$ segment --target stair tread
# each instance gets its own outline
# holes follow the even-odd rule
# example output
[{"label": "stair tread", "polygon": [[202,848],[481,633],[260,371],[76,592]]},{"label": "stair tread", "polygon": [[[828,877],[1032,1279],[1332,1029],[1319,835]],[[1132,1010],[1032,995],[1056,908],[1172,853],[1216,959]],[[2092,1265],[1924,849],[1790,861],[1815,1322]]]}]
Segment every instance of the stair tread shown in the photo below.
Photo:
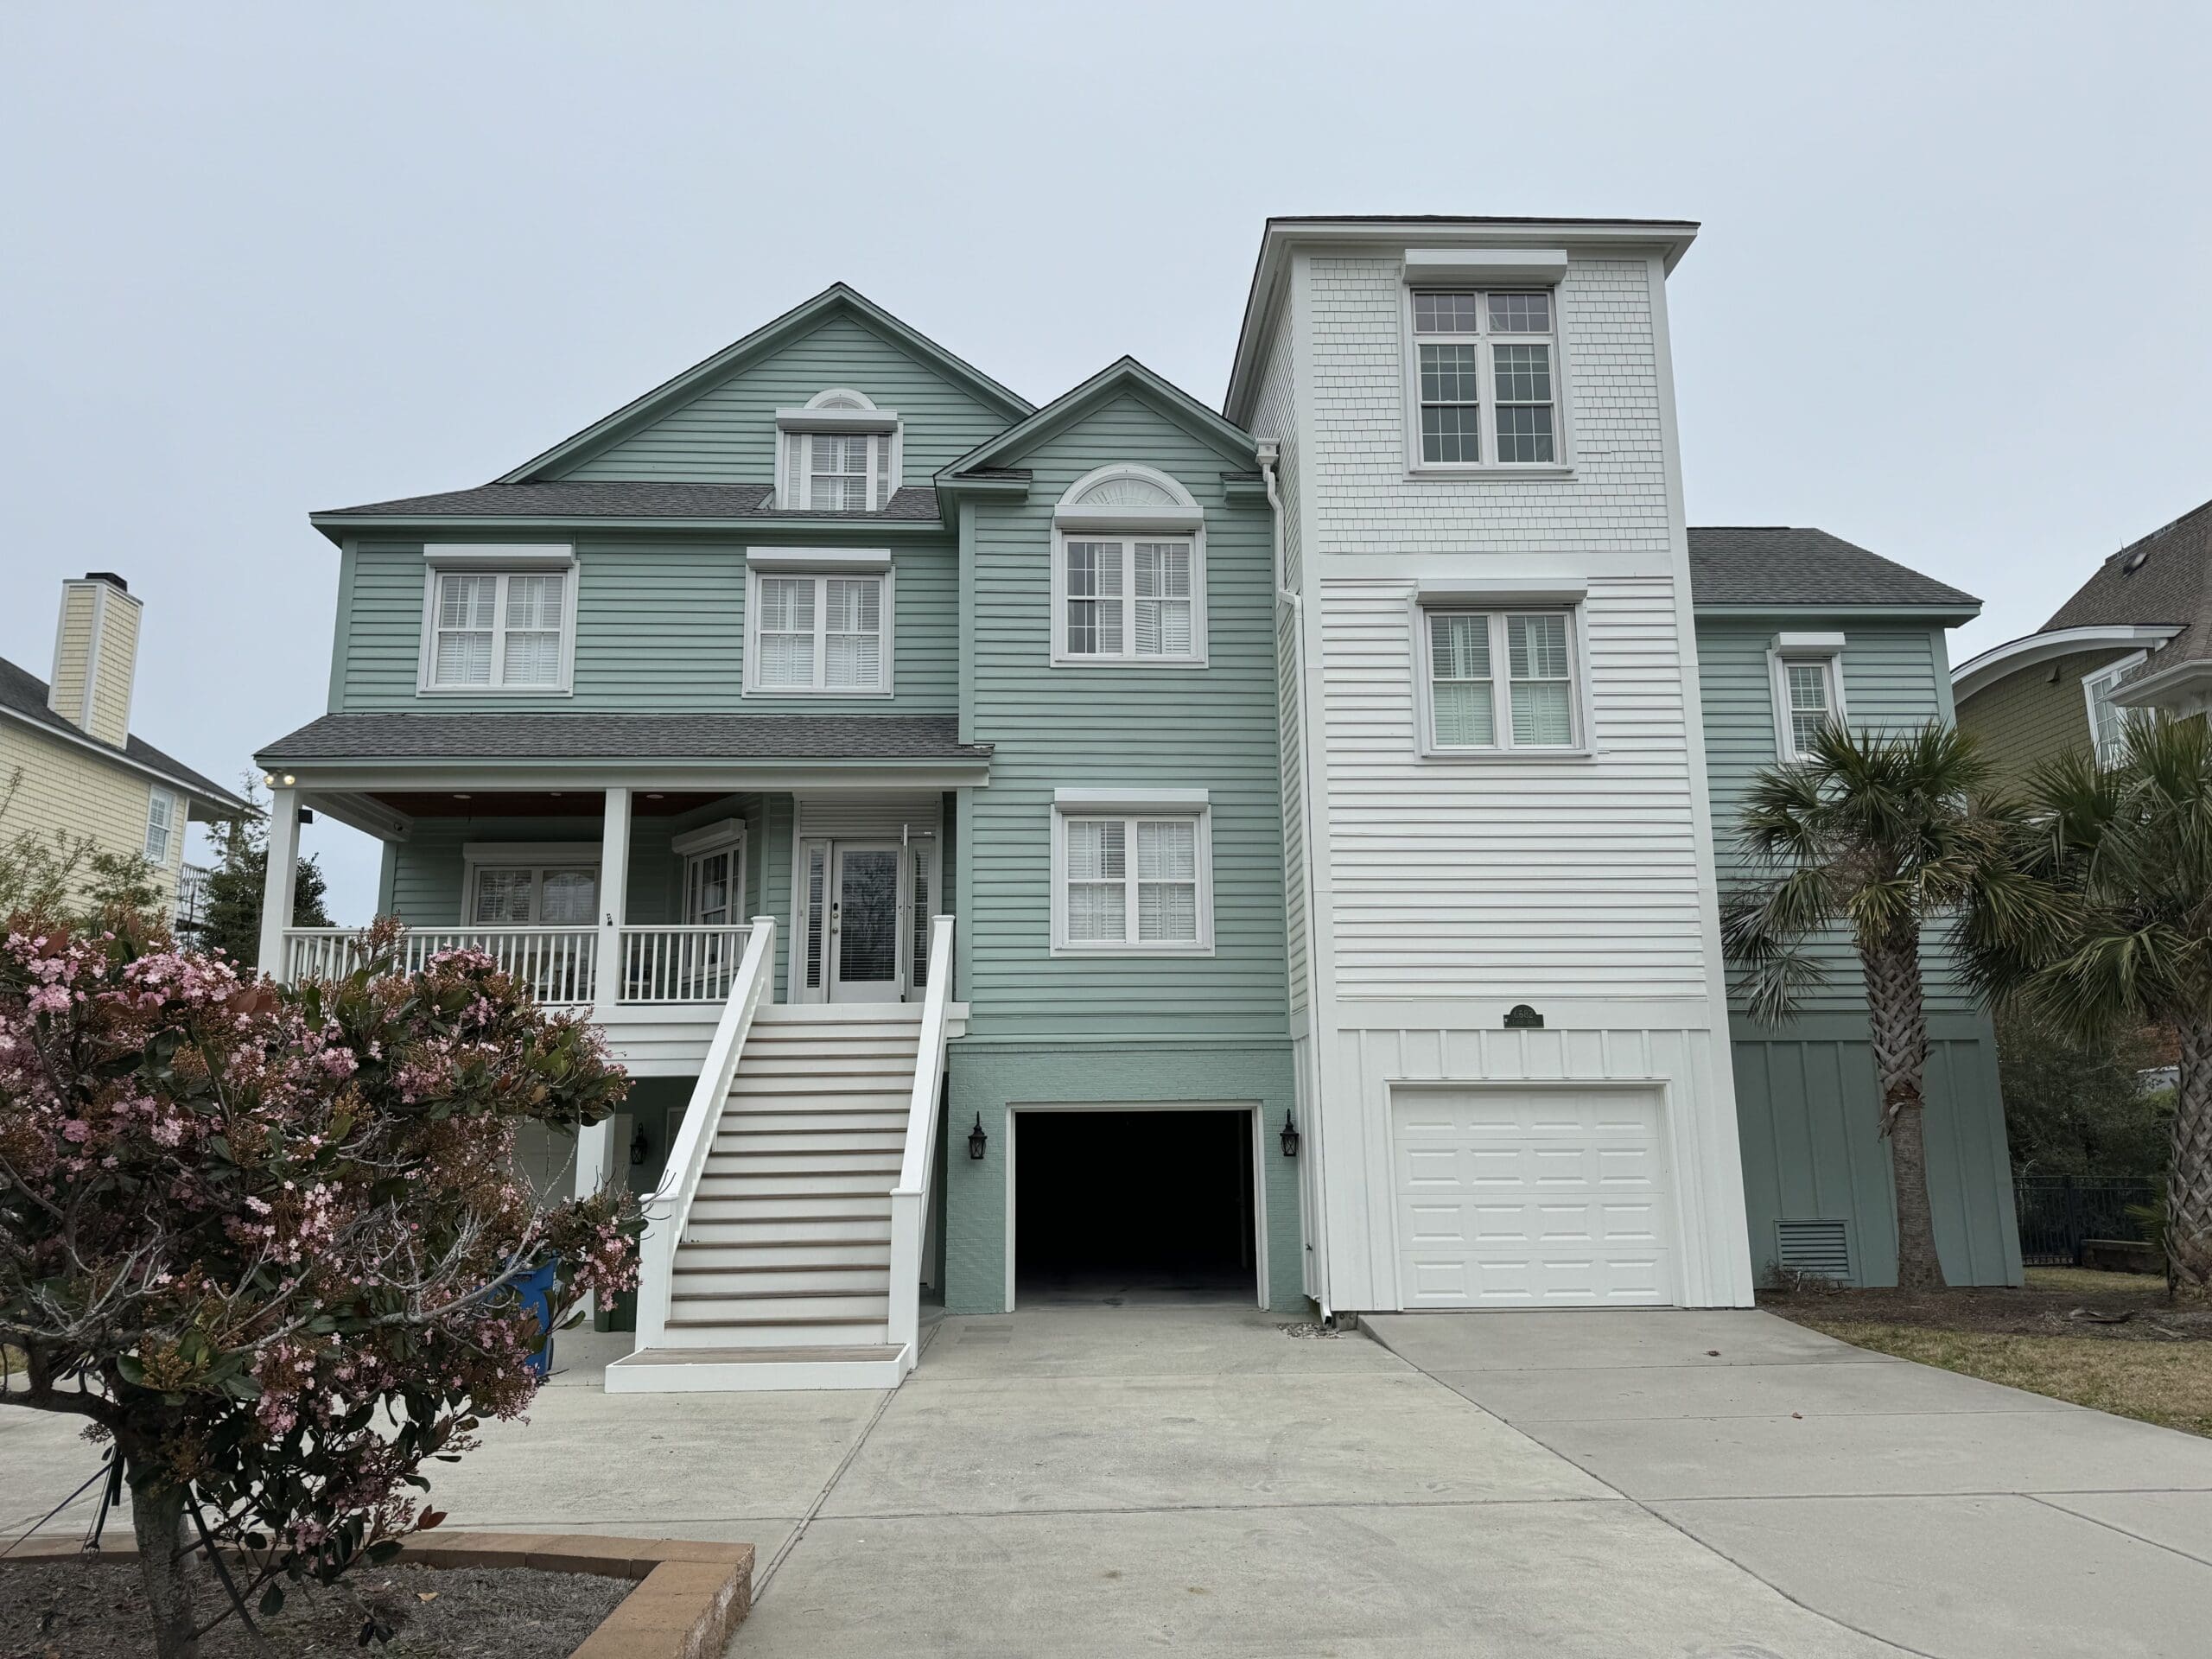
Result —
[{"label": "stair tread", "polygon": [[819,1325],[880,1325],[883,1321],[837,1314],[793,1314],[778,1317],[683,1319],[671,1317],[665,1322],[670,1328],[744,1328],[766,1326]]},{"label": "stair tread", "polygon": [[[744,1301],[809,1299],[846,1299],[888,1297],[888,1284],[875,1287],[831,1287],[808,1289],[798,1288],[726,1293],[677,1293],[672,1299],[677,1301],[715,1300],[720,1301]],[[702,1272],[728,1271],[724,1269],[695,1269]]]},{"label": "stair tread", "polygon": [[749,1363],[798,1363],[897,1359],[901,1350],[896,1345],[880,1344],[855,1344],[731,1348],[662,1348],[640,1350],[619,1363],[628,1365],[687,1364],[741,1362]]}]

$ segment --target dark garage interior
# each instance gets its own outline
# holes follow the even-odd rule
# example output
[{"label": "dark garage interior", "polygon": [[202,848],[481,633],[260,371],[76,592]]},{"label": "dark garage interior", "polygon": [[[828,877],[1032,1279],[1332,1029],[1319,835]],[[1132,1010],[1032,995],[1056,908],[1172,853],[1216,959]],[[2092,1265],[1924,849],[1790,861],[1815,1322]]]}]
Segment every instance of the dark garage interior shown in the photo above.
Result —
[{"label": "dark garage interior", "polygon": [[1251,1301],[1256,1295],[1251,1122],[1248,1110],[1029,1111],[1018,1113],[1015,1165],[1016,1304],[1060,1301],[1100,1304]]}]

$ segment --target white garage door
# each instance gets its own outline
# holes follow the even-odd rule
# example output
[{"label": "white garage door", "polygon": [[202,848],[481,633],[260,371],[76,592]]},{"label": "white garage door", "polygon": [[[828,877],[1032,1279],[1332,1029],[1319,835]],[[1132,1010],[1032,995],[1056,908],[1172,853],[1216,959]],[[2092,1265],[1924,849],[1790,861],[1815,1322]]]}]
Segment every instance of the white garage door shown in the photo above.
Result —
[{"label": "white garage door", "polygon": [[1541,1088],[1401,1089],[1394,1093],[1394,1167],[1403,1307],[1665,1305],[1673,1301],[1670,1184],[1656,1094],[1637,1090]]}]

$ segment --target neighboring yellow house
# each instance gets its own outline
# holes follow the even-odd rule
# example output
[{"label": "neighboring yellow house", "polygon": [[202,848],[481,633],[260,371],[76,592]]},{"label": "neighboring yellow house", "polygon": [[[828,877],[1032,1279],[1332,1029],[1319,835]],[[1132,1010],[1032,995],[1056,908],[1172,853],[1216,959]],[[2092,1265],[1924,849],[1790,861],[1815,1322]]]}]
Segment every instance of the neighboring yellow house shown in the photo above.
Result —
[{"label": "neighboring yellow house", "polygon": [[83,836],[104,850],[143,854],[159,872],[165,908],[175,904],[188,822],[232,820],[247,810],[245,801],[129,733],[142,608],[120,576],[103,571],[63,583],[51,684],[0,658],[0,840],[11,842],[21,834]]}]

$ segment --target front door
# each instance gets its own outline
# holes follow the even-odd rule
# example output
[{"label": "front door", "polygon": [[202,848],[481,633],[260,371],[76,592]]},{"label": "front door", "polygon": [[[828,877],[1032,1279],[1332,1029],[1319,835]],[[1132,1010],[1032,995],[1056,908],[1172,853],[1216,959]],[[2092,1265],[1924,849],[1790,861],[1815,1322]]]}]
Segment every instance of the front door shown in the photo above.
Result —
[{"label": "front door", "polygon": [[834,1001],[899,1001],[905,989],[900,968],[902,849],[896,844],[850,843],[835,842],[829,955],[829,999]]}]

